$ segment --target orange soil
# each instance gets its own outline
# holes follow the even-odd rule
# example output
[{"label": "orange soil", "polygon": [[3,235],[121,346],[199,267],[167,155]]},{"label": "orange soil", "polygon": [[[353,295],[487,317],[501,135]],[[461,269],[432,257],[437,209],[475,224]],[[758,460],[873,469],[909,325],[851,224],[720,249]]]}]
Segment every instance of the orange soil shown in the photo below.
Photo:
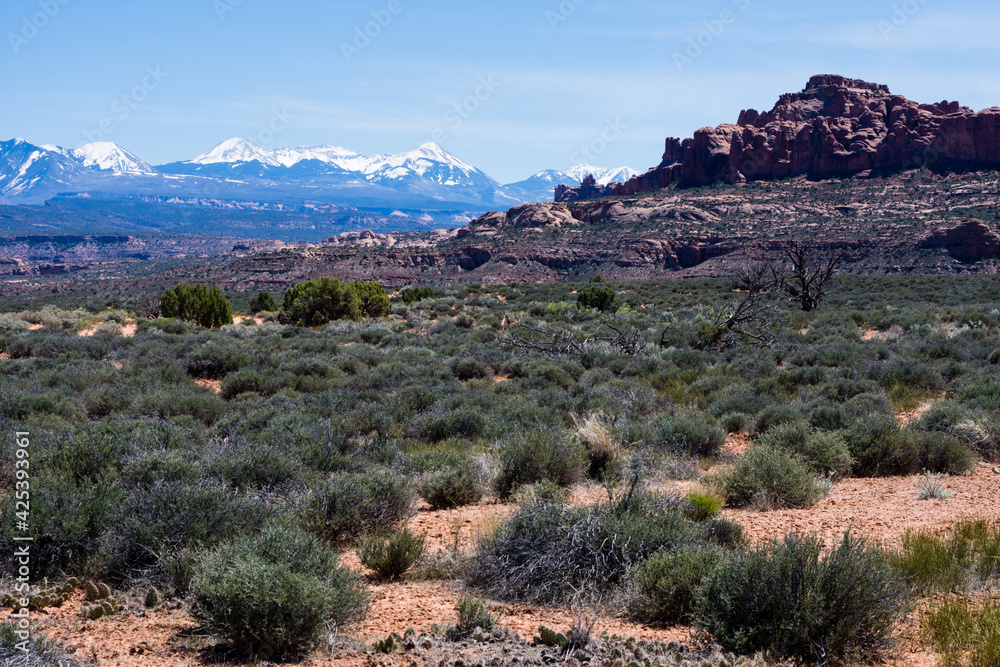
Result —
[{"label": "orange soil", "polygon": [[741,523],[751,540],[778,538],[794,530],[816,533],[830,545],[849,529],[856,535],[880,541],[890,546],[898,545],[900,536],[908,530],[947,526],[960,519],[981,517],[996,518],[996,508],[1000,506],[1000,477],[989,464],[980,464],[972,475],[943,478],[942,484],[956,495],[946,500],[919,500],[920,478],[915,476],[872,479],[846,479],[835,484],[828,496],[812,508],[760,512],[727,509],[722,512],[725,517]]},{"label": "orange soil", "polygon": [[197,385],[208,389],[212,391],[217,394],[221,393],[222,384],[221,380],[199,379],[193,380]]},{"label": "orange soil", "polygon": [[[130,338],[135,336],[137,332],[137,323],[128,320],[126,324],[121,326],[121,337]],[[84,337],[93,337],[97,331],[97,325],[86,329],[79,332],[79,336]]]}]

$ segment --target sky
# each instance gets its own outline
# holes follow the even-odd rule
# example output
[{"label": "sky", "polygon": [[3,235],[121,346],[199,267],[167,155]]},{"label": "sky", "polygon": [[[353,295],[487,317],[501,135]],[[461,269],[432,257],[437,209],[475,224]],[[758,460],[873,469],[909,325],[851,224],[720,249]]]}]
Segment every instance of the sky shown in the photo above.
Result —
[{"label": "sky", "polygon": [[0,14],[0,136],[74,148],[91,141],[114,141],[153,165],[190,159],[230,137],[243,137],[266,147],[338,144],[367,155],[404,152],[431,140],[504,183],[519,181],[542,169],[564,169],[579,161],[605,167],[630,166],[641,171],[658,164],[666,136],[689,137],[699,127],[735,121],[743,108],[770,109],[781,93],[800,91],[812,74],[839,74],[889,85],[892,91],[923,103],[954,99],[977,110],[999,104],[1000,13],[995,2],[950,0],[843,0],[837,3],[782,0],[618,0],[506,0],[502,2],[438,0],[2,0]]}]

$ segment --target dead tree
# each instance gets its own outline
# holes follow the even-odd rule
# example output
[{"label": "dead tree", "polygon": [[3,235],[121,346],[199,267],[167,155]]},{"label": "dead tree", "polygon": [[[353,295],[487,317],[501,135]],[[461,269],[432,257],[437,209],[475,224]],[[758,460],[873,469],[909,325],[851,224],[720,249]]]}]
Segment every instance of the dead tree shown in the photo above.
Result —
[{"label": "dead tree", "polygon": [[505,328],[497,337],[499,343],[523,352],[533,351],[554,356],[581,355],[592,350],[597,343],[602,343],[625,355],[632,356],[644,353],[649,343],[644,332],[621,321],[615,317],[603,317],[601,321],[601,329],[607,329],[611,334],[603,336],[597,334],[580,337],[564,331],[547,329],[526,325],[519,322],[504,322]]},{"label": "dead tree", "polygon": [[[696,350],[723,349],[739,342],[751,342],[767,347],[773,346],[774,340],[772,332],[776,311],[769,291],[756,291],[745,294],[736,304],[718,309],[713,318],[703,322],[695,328],[694,337],[691,347]],[[660,347],[669,347],[667,340],[670,333],[674,330],[672,326],[668,326],[661,335]]]},{"label": "dead tree", "polygon": [[830,281],[836,274],[837,268],[851,249],[846,244],[841,247],[831,247],[825,251],[805,241],[793,239],[778,243],[778,249],[787,263],[786,269],[778,277],[781,289],[806,312],[814,311],[825,296]]}]

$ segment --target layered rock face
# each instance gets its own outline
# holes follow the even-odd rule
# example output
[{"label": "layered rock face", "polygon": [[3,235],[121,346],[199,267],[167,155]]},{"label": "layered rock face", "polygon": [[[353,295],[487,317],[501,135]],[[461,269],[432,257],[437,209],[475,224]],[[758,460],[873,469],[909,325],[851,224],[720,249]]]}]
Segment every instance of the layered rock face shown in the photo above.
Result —
[{"label": "layered rock face", "polygon": [[778,179],[804,175],[816,179],[888,174],[919,167],[960,170],[1000,167],[1000,108],[994,107],[978,113],[953,101],[921,105],[893,93],[885,86],[833,75],[811,77],[803,93],[783,95],[771,111],[762,113],[751,109],[742,112],[737,123],[699,130],[688,140],[668,139],[662,164],[625,183],[598,187],[586,183],[576,188],[559,187],[556,193],[556,201],[573,201],[604,196],[625,196],[673,185],[695,187],[720,182],[733,184],[756,180]]}]

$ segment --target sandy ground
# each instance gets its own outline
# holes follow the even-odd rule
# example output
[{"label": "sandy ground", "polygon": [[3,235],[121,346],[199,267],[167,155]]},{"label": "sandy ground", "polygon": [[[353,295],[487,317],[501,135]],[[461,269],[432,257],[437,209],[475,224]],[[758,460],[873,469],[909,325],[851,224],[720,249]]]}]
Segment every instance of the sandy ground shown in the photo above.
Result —
[{"label": "sandy ground", "polygon": [[220,380],[200,379],[195,379],[194,381],[196,385],[206,388],[217,394],[221,393],[222,387],[222,383]]},{"label": "sandy ground", "polygon": [[[135,336],[137,332],[137,323],[129,319],[126,324],[121,326],[121,337],[130,338]],[[84,337],[92,337],[96,335],[97,331],[97,325],[86,329],[79,332],[79,336]]]}]

